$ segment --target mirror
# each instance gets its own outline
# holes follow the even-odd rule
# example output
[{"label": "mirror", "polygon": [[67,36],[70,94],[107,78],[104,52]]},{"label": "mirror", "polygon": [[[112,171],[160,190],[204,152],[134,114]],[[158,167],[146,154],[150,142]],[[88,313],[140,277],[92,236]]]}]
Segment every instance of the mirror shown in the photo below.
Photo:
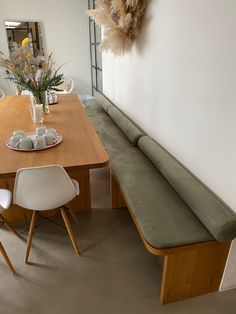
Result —
[{"label": "mirror", "polygon": [[24,47],[30,50],[31,54],[35,57],[44,60],[45,55],[43,42],[42,29],[41,23],[37,22],[14,21],[5,21],[5,26],[7,34],[8,44],[10,56],[14,54],[19,48]]}]

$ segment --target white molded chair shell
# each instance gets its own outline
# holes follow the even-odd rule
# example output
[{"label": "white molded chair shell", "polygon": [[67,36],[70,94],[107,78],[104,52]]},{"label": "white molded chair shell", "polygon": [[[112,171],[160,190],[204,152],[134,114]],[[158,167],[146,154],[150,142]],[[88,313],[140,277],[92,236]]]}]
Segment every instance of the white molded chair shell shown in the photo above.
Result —
[{"label": "white molded chair shell", "polygon": [[79,185],[77,181],[71,179],[63,167],[59,165],[51,165],[49,166],[25,168],[17,170],[15,182],[13,198],[13,203],[28,209],[34,210],[36,211],[47,210],[61,207],[69,202],[76,196],[79,194]]},{"label": "white molded chair shell", "polygon": [[66,82],[68,86],[68,93],[71,93],[73,89],[75,84],[74,85],[74,80],[71,78],[66,78]]},{"label": "white molded chair shell", "polygon": [[[61,85],[62,89],[63,87],[64,89],[60,91],[56,91],[56,93],[61,94],[66,94],[71,93],[73,89],[75,84],[74,85],[74,81],[73,79],[69,77],[65,77],[64,81]],[[58,89],[60,89],[60,86],[58,86]]]},{"label": "white molded chair shell", "polygon": [[5,93],[1,88],[0,91],[0,102],[3,98],[4,100],[5,94]]},{"label": "white molded chair shell", "polygon": [[21,95],[30,95],[32,93],[28,90],[23,90],[22,92],[21,90]]},{"label": "white molded chair shell", "polygon": [[9,208],[11,201],[12,195],[11,191],[4,189],[0,189],[0,213]]}]

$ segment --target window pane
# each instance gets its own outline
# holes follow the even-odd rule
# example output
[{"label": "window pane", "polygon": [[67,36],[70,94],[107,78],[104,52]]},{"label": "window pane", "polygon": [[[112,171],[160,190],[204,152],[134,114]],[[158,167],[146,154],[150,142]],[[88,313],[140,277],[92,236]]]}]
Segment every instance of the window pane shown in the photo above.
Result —
[{"label": "window pane", "polygon": [[94,9],[94,0],[89,0],[89,9]]},{"label": "window pane", "polygon": [[98,70],[97,73],[97,78],[98,84],[97,88],[101,93],[103,91],[103,87],[102,76],[102,71]]},{"label": "window pane", "polygon": [[91,19],[90,24],[90,29],[91,43],[94,43],[95,42],[94,33],[94,23]]},{"label": "window pane", "polygon": [[96,26],[96,43],[100,43],[101,41],[101,27],[100,26]]},{"label": "window pane", "polygon": [[96,79],[96,71],[93,67],[92,70],[92,83],[93,87],[97,88]]},{"label": "window pane", "polygon": [[98,66],[101,70],[102,68],[102,54],[100,50],[99,45],[96,45],[97,60],[97,68]]},{"label": "window pane", "polygon": [[[92,81],[92,91],[94,95],[94,90],[98,90],[102,92],[103,88],[102,75],[102,54],[99,49],[99,45],[101,41],[101,28],[100,26],[96,26],[92,19],[89,20],[90,32],[90,39],[91,57],[91,61]],[[88,0],[88,5],[89,9],[95,9],[96,7],[96,1],[94,0]]]},{"label": "window pane", "polygon": [[95,51],[95,45],[92,45],[91,48],[91,54],[92,52],[91,61],[93,66],[96,66]]}]

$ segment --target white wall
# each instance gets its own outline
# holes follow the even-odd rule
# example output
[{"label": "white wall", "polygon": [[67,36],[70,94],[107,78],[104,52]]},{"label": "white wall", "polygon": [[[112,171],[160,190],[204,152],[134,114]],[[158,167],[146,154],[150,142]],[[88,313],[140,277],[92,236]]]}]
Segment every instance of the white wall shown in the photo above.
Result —
[{"label": "white wall", "polygon": [[[88,19],[85,13],[87,9],[87,1],[83,0],[72,0],[68,1],[64,0],[19,0],[0,0],[0,51],[8,54],[7,40],[5,31],[4,20],[14,20],[37,21],[42,22],[47,53],[53,52],[57,66],[69,61],[62,69],[63,74],[72,77],[75,81],[75,92],[79,92],[82,94],[91,93],[90,62],[89,40],[88,29]],[[0,87],[4,88],[9,94],[11,91],[11,84],[0,78]]]},{"label": "white wall", "polygon": [[[104,93],[150,135],[164,146],[178,159],[236,211],[236,61],[236,42],[235,38],[236,22],[236,0],[154,0],[150,3],[142,33],[130,53],[123,57],[115,58],[110,54],[104,55],[103,61],[104,75]],[[231,283],[225,277],[224,287],[236,285],[236,268],[231,273]]]}]

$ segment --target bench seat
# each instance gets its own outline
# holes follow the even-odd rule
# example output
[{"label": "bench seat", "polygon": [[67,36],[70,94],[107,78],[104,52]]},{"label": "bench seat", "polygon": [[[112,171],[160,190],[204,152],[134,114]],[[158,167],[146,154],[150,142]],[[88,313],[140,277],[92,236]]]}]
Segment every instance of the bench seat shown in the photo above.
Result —
[{"label": "bench seat", "polygon": [[112,209],[126,206],[129,210],[140,235],[146,248],[151,254],[164,256],[163,271],[160,296],[160,302],[164,304],[206,293],[217,291],[219,288],[230,246],[230,241],[236,237],[236,218],[229,208],[214,195],[195,177],[157,143],[147,136],[104,96],[98,93],[96,95],[97,101],[86,102],[85,109],[110,157],[110,199]]},{"label": "bench seat", "polygon": [[138,148],[131,148],[113,157],[111,161],[111,165],[112,171],[117,179],[120,187],[126,200],[127,200],[135,218],[146,240],[155,248],[167,248],[213,240],[215,239],[212,236],[177,193],[156,168],[152,164]]}]

